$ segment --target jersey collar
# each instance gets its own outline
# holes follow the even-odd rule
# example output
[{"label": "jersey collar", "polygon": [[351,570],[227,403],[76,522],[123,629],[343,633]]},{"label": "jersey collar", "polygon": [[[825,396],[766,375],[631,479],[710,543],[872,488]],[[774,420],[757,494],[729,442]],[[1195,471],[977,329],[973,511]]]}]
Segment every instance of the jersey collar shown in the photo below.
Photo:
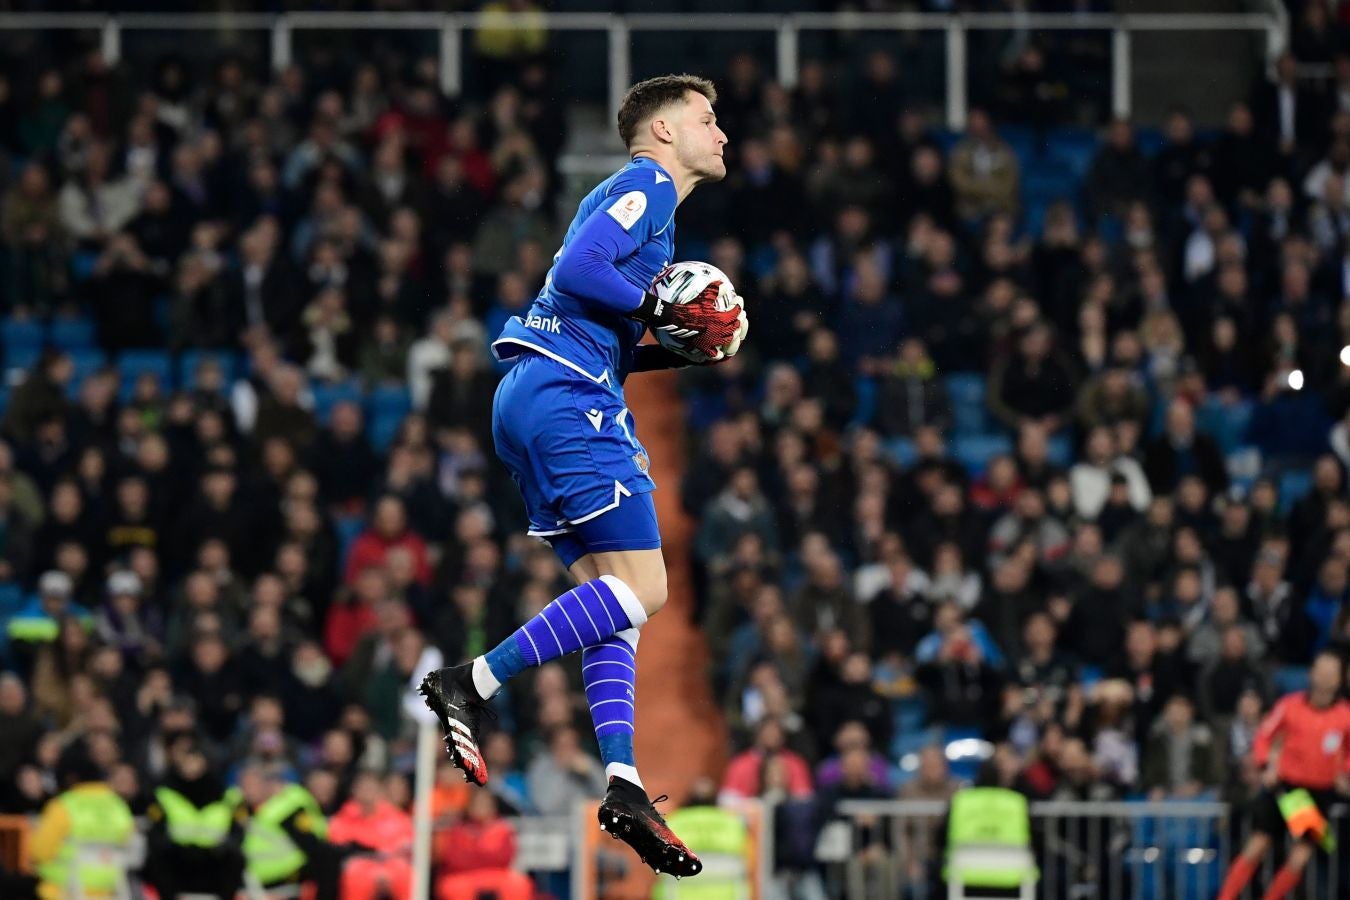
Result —
[{"label": "jersey collar", "polygon": [[664,167],[649,157],[635,156],[631,158],[631,164],[636,165],[643,165],[655,170],[663,175],[673,183],[673,178],[670,172],[664,169]]}]

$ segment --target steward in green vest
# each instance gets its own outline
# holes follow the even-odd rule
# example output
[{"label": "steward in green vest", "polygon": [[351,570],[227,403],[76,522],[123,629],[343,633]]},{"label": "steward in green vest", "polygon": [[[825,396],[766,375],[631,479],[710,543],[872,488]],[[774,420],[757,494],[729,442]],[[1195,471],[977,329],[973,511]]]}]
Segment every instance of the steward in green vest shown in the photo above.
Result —
[{"label": "steward in green vest", "polygon": [[[969,787],[956,792],[950,803],[946,833],[946,852],[943,872],[944,880],[955,876],[948,869],[953,852],[962,847],[979,846],[1033,852],[1028,804],[1025,796],[1014,790],[1001,787]],[[959,882],[967,887],[1003,891],[1015,891],[1029,876],[1033,882],[1039,879],[1039,872],[1033,861],[1035,856],[1028,856],[1025,864],[1009,862],[973,868],[963,868]]]},{"label": "steward in green vest", "polygon": [[66,749],[60,764],[61,779],[67,789],[46,804],[32,833],[29,852],[36,873],[41,880],[38,893],[43,900],[57,900],[70,895],[69,885],[76,879],[85,897],[112,896],[126,875],[124,864],[116,860],[81,861],[80,848],[96,845],[115,851],[129,852],[135,831],[133,815],[125,802],[104,782],[102,773],[90,758],[85,744],[81,741]]},{"label": "steward in green vest", "polygon": [[230,898],[243,887],[244,856],[243,851],[246,817],[238,788],[226,790],[204,751],[191,737],[174,741],[169,750],[170,769],[163,784],[156,789],[147,813],[149,824],[146,879],[156,887],[161,897],[170,900],[182,893],[210,894]]},{"label": "steward in green vest", "polygon": [[750,848],[749,834],[743,817],[734,811],[716,806],[716,786],[710,781],[702,779],[691,789],[690,803],[667,816],[667,824],[703,862],[704,868],[697,878],[678,880],[664,875],[653,891],[655,900],[748,900],[750,869],[748,855]]},{"label": "steward in green vest", "polygon": [[327,821],[317,801],[303,786],[288,783],[275,772],[260,766],[250,766],[240,774],[240,788],[248,815],[243,847],[247,870],[264,886],[302,882],[314,882],[318,900],[337,900],[343,853],[327,841]]}]

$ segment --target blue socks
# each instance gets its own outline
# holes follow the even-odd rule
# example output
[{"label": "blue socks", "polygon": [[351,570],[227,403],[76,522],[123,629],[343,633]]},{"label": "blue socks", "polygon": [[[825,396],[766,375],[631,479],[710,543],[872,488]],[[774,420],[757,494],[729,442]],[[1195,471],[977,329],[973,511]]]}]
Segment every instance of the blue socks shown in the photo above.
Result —
[{"label": "blue socks", "polygon": [[639,636],[637,629],[626,629],[583,651],[582,670],[583,680],[601,754],[607,776],[618,776],[641,787],[636,768],[633,747],[635,683],[635,653]]},{"label": "blue socks", "polygon": [[640,628],[647,616],[635,594],[623,581],[612,575],[604,575],[561,595],[494,649],[473,662],[473,680],[480,696],[487,699],[505,682],[528,667],[537,666],[585,648],[600,645],[620,631]]}]

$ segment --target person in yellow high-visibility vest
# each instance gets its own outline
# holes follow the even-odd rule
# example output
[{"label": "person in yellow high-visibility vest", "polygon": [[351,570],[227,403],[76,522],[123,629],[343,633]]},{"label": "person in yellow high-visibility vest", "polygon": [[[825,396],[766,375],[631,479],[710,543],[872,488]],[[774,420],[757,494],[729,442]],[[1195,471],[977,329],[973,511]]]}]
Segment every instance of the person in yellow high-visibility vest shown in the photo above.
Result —
[{"label": "person in yellow high-visibility vest", "polygon": [[115,859],[92,861],[81,860],[82,846],[95,845],[127,852],[134,836],[135,826],[131,810],[104,780],[103,774],[92,760],[84,743],[80,740],[63,753],[59,769],[66,790],[47,803],[31,836],[29,854],[40,883],[38,894],[44,900],[56,900],[69,896],[71,883],[76,880],[85,897],[112,896],[126,874],[123,863]]},{"label": "person in yellow high-visibility vest", "polygon": [[[943,868],[943,880],[955,880],[966,888],[1013,891],[1028,880],[1034,883],[1039,880],[1039,870],[1035,866],[1027,800],[1023,794],[1004,787],[976,786],[957,791],[950,803],[947,821],[945,862]],[[953,857],[963,849],[986,848],[1026,852],[1020,861],[1013,854],[1002,860],[992,853],[989,860],[965,861],[960,871],[953,871]]]},{"label": "person in yellow high-visibility vest", "polygon": [[261,766],[251,766],[243,771],[238,782],[249,815],[243,845],[246,869],[265,887],[306,881],[315,884],[317,900],[336,900],[344,853],[327,841],[327,821],[316,799],[301,785],[287,783],[277,772]]},{"label": "person in yellow high-visibility vest", "polygon": [[654,888],[653,900],[744,900],[748,897],[749,855],[752,851],[749,833],[743,816],[733,810],[718,807],[716,800],[717,788],[711,780],[703,778],[693,785],[688,803],[668,816],[667,824],[683,838],[687,847],[698,855],[705,866],[698,879],[682,881],[666,876]]},{"label": "person in yellow high-visibility vest", "polygon": [[163,900],[170,900],[182,893],[207,894],[231,898],[243,885],[244,860],[242,846],[246,816],[239,789],[226,790],[200,745],[191,736],[174,741],[169,752],[170,769],[163,784],[156,789],[146,814],[149,821],[147,880],[154,884]]}]

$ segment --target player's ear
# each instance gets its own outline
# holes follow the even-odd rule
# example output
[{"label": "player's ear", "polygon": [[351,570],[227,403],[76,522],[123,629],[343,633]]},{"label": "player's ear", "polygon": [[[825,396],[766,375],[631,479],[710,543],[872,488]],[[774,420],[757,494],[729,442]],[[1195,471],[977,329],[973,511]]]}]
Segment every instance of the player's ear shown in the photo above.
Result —
[{"label": "player's ear", "polygon": [[658,115],[652,119],[649,125],[650,132],[655,140],[659,143],[673,143],[674,138],[673,133],[672,120],[666,115]]}]

